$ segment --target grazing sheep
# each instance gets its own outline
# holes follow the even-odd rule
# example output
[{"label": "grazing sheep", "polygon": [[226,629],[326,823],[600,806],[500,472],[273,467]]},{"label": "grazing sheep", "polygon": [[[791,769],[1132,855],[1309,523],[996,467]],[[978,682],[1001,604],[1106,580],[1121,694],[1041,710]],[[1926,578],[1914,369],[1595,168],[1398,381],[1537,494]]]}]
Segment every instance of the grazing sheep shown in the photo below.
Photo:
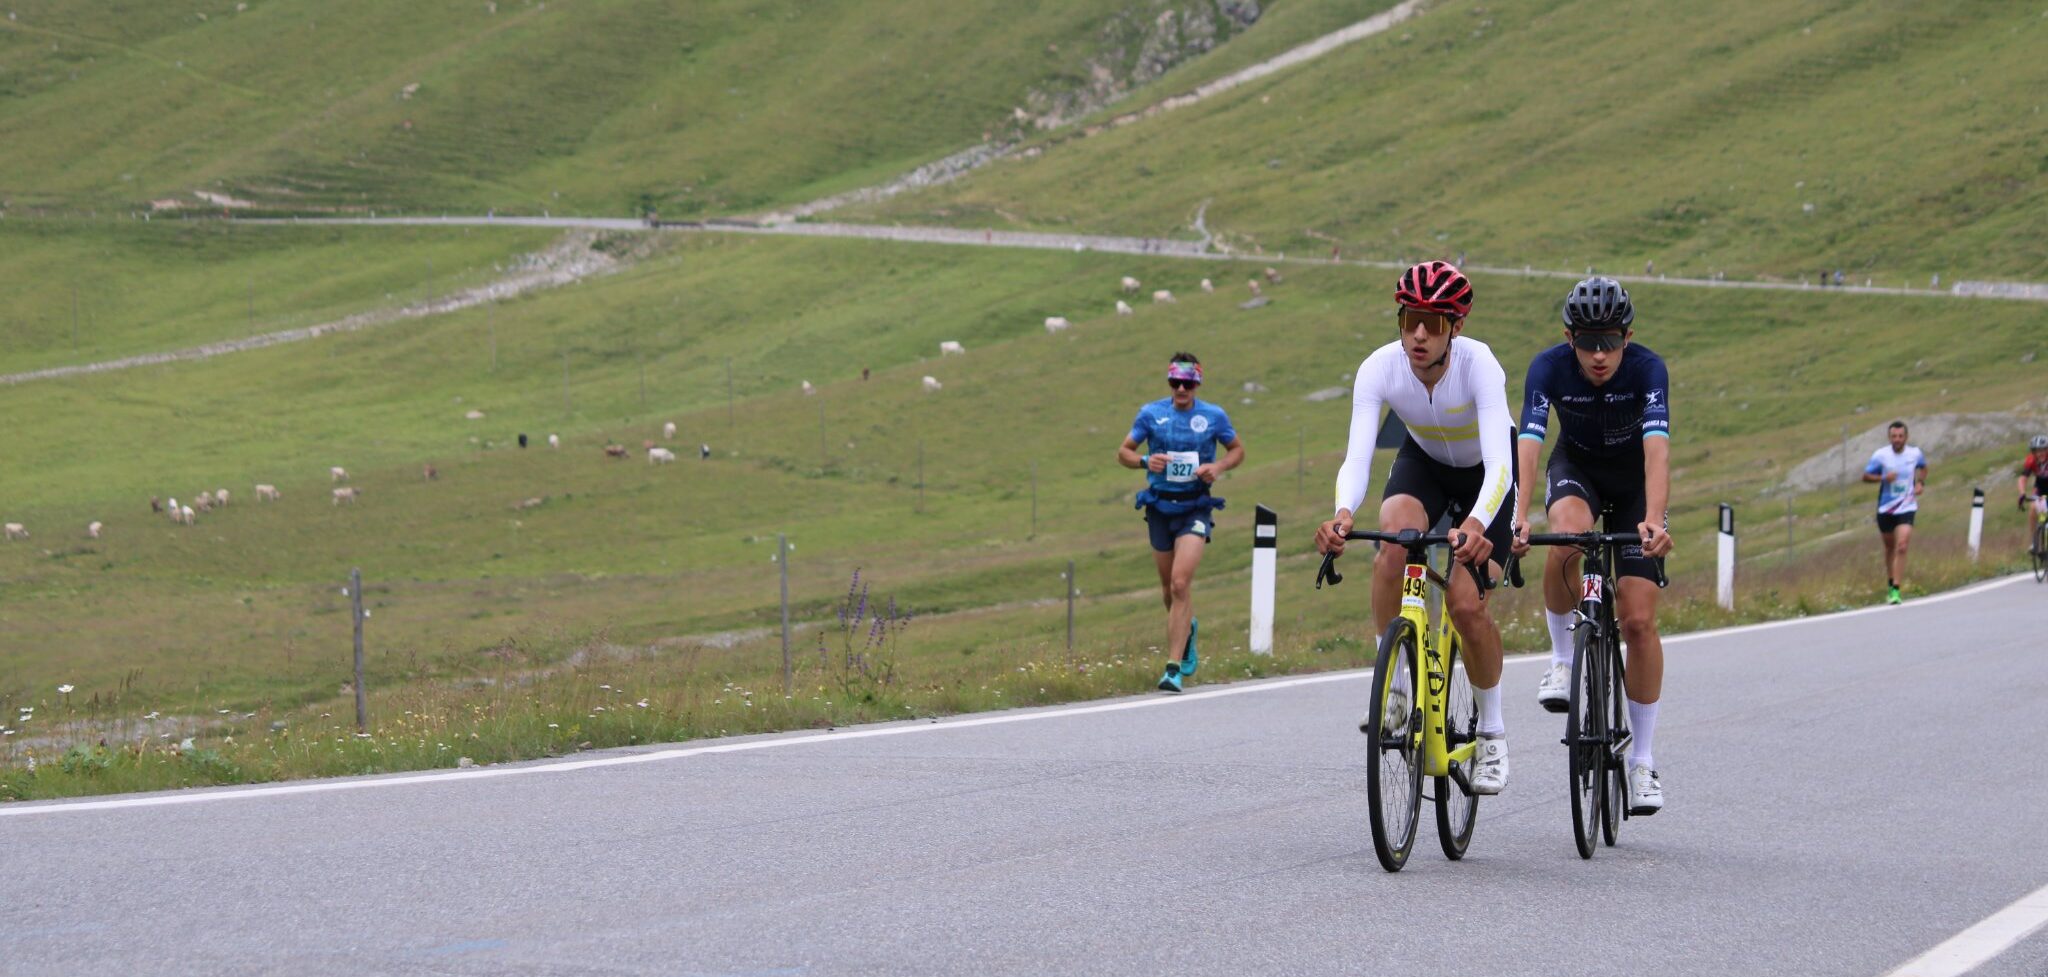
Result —
[{"label": "grazing sheep", "polygon": [[432,481],[438,479],[438,468],[430,462],[423,464],[423,481]]},{"label": "grazing sheep", "polygon": [[29,534],[23,525],[18,523],[6,523],[4,526],[5,538],[9,540],[25,540],[29,539]]},{"label": "grazing sheep", "polygon": [[548,443],[551,449],[558,449],[560,446],[560,440],[558,435],[551,433],[548,437]]},{"label": "grazing sheep", "polygon": [[673,422],[666,422],[663,428],[663,436],[664,440],[672,440],[676,437],[677,429],[677,425]]},{"label": "grazing sheep", "polygon": [[190,506],[180,507],[179,514],[179,521],[185,525],[190,526],[195,524],[195,513]]},{"label": "grazing sheep", "polygon": [[332,504],[338,506],[345,501],[353,504],[359,496],[359,490],[354,487],[344,487],[332,489]]},{"label": "grazing sheep", "polygon": [[1247,285],[1253,297],[1258,297],[1263,293],[1259,282],[1257,279],[1249,279]]},{"label": "grazing sheep", "polygon": [[1045,328],[1048,333],[1054,333],[1066,330],[1071,326],[1070,322],[1064,317],[1055,316],[1045,319],[1044,324]]},{"label": "grazing sheep", "polygon": [[811,395],[815,393],[815,388],[807,379],[801,382],[802,392],[806,395]]},{"label": "grazing sheep", "polygon": [[1201,279],[1200,287],[1204,293],[1213,293],[1215,289],[1211,280],[1207,278]]},{"label": "grazing sheep", "polygon": [[1124,293],[1137,293],[1141,287],[1140,281],[1134,277],[1124,276],[1121,280],[1121,288]]},{"label": "grazing sheep", "polygon": [[159,497],[153,495],[150,499],[150,505],[152,514],[159,514],[164,510]]},{"label": "grazing sheep", "polygon": [[675,454],[669,449],[661,447],[655,447],[648,450],[649,464],[664,464],[674,462],[676,458]]},{"label": "grazing sheep", "polygon": [[1283,275],[1275,268],[1270,266],[1263,269],[1263,274],[1268,283],[1273,284],[1280,284],[1283,280]]},{"label": "grazing sheep", "polygon": [[965,350],[962,344],[956,341],[942,341],[940,345],[941,355],[964,355]]},{"label": "grazing sheep", "polygon": [[199,512],[209,512],[214,506],[214,499],[211,491],[202,491],[194,501],[196,507]]},{"label": "grazing sheep", "polygon": [[1176,301],[1170,290],[1157,290],[1153,292],[1152,299],[1155,304],[1172,304]]},{"label": "grazing sheep", "polygon": [[484,412],[473,409],[465,413],[466,420],[482,420],[485,416]]},{"label": "grazing sheep", "polygon": [[925,375],[922,379],[922,387],[927,392],[935,392],[941,390],[943,385],[940,381],[933,377]]},{"label": "grazing sheep", "polygon": [[348,473],[341,467],[336,466],[330,468],[331,481],[335,483],[347,482],[348,478]]},{"label": "grazing sheep", "polygon": [[711,450],[708,443],[700,444],[700,460],[708,460],[711,454]]},{"label": "grazing sheep", "polygon": [[1115,307],[1116,316],[1130,316],[1134,314],[1134,311],[1128,303],[1122,300],[1117,300]]},{"label": "grazing sheep", "polygon": [[217,505],[223,507],[228,506],[230,495],[228,489],[222,488],[215,491],[215,500]]},{"label": "grazing sheep", "polygon": [[101,537],[102,523],[98,521],[92,521],[87,528],[88,539],[98,539]]},{"label": "grazing sheep", "polygon": [[181,508],[178,500],[174,498],[169,499],[167,510],[167,516],[174,522],[180,521],[181,515]]},{"label": "grazing sheep", "polygon": [[275,501],[281,498],[279,491],[274,485],[266,484],[256,484],[255,489],[258,501]]},{"label": "grazing sheep", "polygon": [[627,457],[628,452],[624,445],[614,444],[609,444],[604,447],[604,453],[608,458],[619,459],[623,459]]}]

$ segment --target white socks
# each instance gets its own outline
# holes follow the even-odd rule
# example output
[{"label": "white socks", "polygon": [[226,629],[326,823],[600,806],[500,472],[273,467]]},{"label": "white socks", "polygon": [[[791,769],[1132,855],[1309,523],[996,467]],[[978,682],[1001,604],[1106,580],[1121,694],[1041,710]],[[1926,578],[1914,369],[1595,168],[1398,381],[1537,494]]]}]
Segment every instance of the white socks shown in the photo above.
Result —
[{"label": "white socks", "polygon": [[1478,714],[1477,731],[1479,735],[1491,738],[1504,737],[1504,725],[1501,708],[1502,698],[1500,684],[1488,689],[1473,688],[1474,701]]},{"label": "white socks", "polygon": [[1652,748],[1652,741],[1659,703],[1639,703],[1628,699],[1627,706],[1632,739],[1628,762],[1630,766],[1643,765],[1655,770]]},{"label": "white socks", "polygon": [[1574,650],[1572,630],[1573,612],[1557,613],[1545,609],[1545,617],[1552,644],[1551,660],[1553,665],[1563,665],[1569,667],[1574,662]]}]

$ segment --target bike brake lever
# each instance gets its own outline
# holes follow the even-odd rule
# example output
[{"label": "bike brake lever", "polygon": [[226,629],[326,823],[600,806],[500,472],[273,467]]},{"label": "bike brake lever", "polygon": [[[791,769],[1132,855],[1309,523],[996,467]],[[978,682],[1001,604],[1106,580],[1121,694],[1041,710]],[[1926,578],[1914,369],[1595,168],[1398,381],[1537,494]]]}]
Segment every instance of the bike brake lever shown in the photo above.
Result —
[{"label": "bike brake lever", "polygon": [[1332,552],[1325,555],[1316,577],[1316,589],[1321,590],[1325,579],[1333,586],[1341,583],[1343,577],[1335,570],[1335,561],[1338,554]]}]

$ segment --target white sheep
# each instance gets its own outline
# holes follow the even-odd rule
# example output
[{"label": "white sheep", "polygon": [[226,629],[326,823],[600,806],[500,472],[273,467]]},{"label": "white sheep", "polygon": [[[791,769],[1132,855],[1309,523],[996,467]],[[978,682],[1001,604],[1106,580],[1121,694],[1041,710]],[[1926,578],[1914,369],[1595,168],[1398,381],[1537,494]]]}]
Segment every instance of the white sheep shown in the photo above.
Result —
[{"label": "white sheep", "polygon": [[5,538],[9,540],[25,540],[29,538],[29,534],[22,523],[6,523],[4,526]]},{"label": "white sheep", "polygon": [[1152,295],[1152,301],[1156,304],[1172,304],[1176,301],[1171,291],[1167,290],[1155,290]]},{"label": "white sheep", "polygon": [[330,468],[331,481],[335,483],[347,482],[348,478],[348,474],[343,467],[336,466]]},{"label": "white sheep", "polygon": [[1269,284],[1279,284],[1284,280],[1282,274],[1275,268],[1270,266],[1263,269],[1263,274]]},{"label": "white sheep", "polygon": [[181,521],[181,507],[179,501],[173,497],[169,499],[166,512],[171,521],[176,522]]},{"label": "white sheep", "polygon": [[1257,279],[1249,279],[1247,283],[1252,297],[1259,297],[1262,292],[1260,284]]},{"label": "white sheep", "polygon": [[354,504],[359,494],[359,490],[353,487],[344,487],[332,489],[332,504],[338,506],[344,501]]},{"label": "white sheep", "polygon": [[551,449],[559,449],[560,445],[560,440],[558,435],[552,433],[548,435],[548,443]]},{"label": "white sheep", "polygon": [[964,346],[960,343],[956,341],[942,341],[940,345],[941,355],[964,355],[965,351]]},{"label": "white sheep", "polygon": [[183,524],[189,526],[195,524],[195,514],[193,508],[186,506],[179,509],[179,521]]},{"label": "white sheep", "polygon": [[1204,293],[1213,293],[1215,289],[1212,281],[1207,278],[1203,278],[1200,283],[1201,288]]},{"label": "white sheep", "polygon": [[1119,316],[1130,316],[1134,314],[1133,308],[1126,302],[1122,300],[1118,300],[1115,305],[1115,313]]},{"label": "white sheep", "polygon": [[941,390],[943,385],[940,381],[933,377],[927,375],[922,378],[922,386],[925,392],[935,392]]},{"label": "white sheep", "polygon": [[466,412],[465,418],[472,421],[484,419],[485,415],[482,411],[473,409]]},{"label": "white sheep", "polygon": [[671,450],[661,447],[648,448],[648,458],[650,464],[665,464],[676,461],[676,456]]},{"label": "white sheep", "polygon": [[815,393],[815,388],[808,379],[801,382],[802,392],[806,395],[811,395]]},{"label": "white sheep", "polygon": [[663,436],[665,440],[671,440],[676,437],[677,429],[677,425],[673,422],[666,422],[663,428]]},{"label": "white sheep", "polygon": [[215,500],[217,505],[223,507],[228,505],[230,496],[229,491],[222,487],[215,492]]},{"label": "white sheep", "polygon": [[204,512],[210,511],[214,506],[214,499],[211,491],[202,491],[194,501],[197,511]]},{"label": "white sheep", "polygon": [[256,496],[259,501],[275,501],[281,498],[279,490],[273,485],[260,483],[255,485]]},{"label": "white sheep", "polygon": [[1133,277],[1127,276],[1123,276],[1120,283],[1122,291],[1126,293],[1136,293],[1141,289],[1141,284],[1139,280]]},{"label": "white sheep", "polygon": [[1044,322],[1045,329],[1049,333],[1055,333],[1061,331],[1067,330],[1071,324],[1065,317],[1056,316],[1046,318]]},{"label": "white sheep", "polygon": [[88,539],[98,539],[101,537],[102,523],[98,521],[93,521],[87,526]]}]

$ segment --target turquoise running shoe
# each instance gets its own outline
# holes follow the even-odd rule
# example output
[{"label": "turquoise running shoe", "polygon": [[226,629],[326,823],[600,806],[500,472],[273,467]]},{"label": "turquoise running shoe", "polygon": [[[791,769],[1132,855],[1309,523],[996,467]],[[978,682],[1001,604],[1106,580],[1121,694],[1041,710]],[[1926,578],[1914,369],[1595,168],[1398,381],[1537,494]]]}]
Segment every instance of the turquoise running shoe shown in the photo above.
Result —
[{"label": "turquoise running shoe", "polygon": [[1178,664],[1170,662],[1166,667],[1164,675],[1157,685],[1158,689],[1166,692],[1179,693],[1183,691],[1180,670]]},{"label": "turquoise running shoe", "polygon": [[1197,671],[1199,664],[1197,646],[1198,620],[1191,618],[1189,635],[1185,646],[1183,655],[1179,663],[1179,674],[1183,677],[1191,676]]}]

